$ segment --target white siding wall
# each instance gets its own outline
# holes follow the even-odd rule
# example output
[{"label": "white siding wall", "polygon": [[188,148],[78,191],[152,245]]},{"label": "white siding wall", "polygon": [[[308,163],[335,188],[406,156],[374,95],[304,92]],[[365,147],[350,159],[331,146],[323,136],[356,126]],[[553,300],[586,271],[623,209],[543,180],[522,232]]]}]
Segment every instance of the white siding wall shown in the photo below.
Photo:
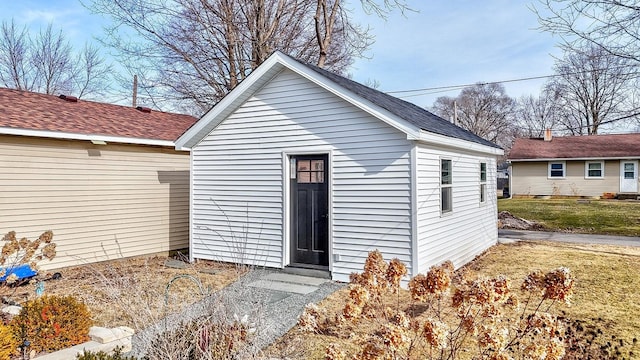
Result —
[{"label": "white siding wall", "polygon": [[193,202],[192,247],[194,257],[279,267],[283,265],[284,218],[283,211],[283,152],[331,152],[332,178],[332,252],[340,256],[340,261],[331,260],[333,279],[346,280],[351,272],[360,271],[369,250],[377,248],[388,258],[398,257],[410,267],[411,254],[410,235],[410,145],[405,135],[290,71],[283,71],[226,119],[210,134],[193,149]]},{"label": "white siding wall", "polygon": [[43,261],[43,268],[55,268],[106,260],[188,248],[189,190],[189,153],[165,148],[131,145],[92,145],[89,141],[57,140],[17,136],[0,136],[0,236],[15,229],[18,237],[26,237],[33,240],[46,230],[53,230],[58,255],[51,263]]},{"label": "white siding wall", "polygon": [[[448,151],[424,145],[418,145],[418,250],[419,272],[426,272],[430,266],[451,260],[457,268],[471,260],[482,251],[496,243],[497,239],[497,230],[496,221],[497,217],[496,172],[496,161],[494,157],[487,157]],[[440,159],[452,159],[453,193],[453,211],[444,214],[440,214]],[[480,162],[487,162],[487,184],[486,203],[480,204]]]}]

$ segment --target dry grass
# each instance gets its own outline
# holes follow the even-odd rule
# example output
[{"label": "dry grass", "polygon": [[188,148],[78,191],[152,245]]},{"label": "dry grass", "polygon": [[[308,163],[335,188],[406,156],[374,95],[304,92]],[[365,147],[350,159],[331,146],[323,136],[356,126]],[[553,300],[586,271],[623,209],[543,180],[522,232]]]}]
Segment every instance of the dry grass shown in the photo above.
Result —
[{"label": "dry grass", "polygon": [[[45,294],[72,295],[82,300],[90,309],[95,325],[110,327],[125,325],[138,329],[142,328],[170,313],[179,311],[188,305],[202,299],[200,284],[205,293],[210,293],[223,287],[237,279],[240,273],[237,267],[215,262],[203,261],[191,264],[182,270],[165,266],[166,257],[141,257],[118,260],[54,270],[61,273],[62,278],[58,280],[49,280],[45,282]],[[15,288],[11,298],[19,302],[35,298],[36,281],[31,281],[29,284]],[[165,292],[170,281],[178,276],[169,288],[167,304],[165,306]],[[178,277],[187,274],[189,277]]]},{"label": "dry grass", "polygon": [[[497,245],[465,267],[471,276],[490,277],[503,274],[511,278],[516,285],[532,270],[539,269],[545,272],[562,266],[570,268],[576,279],[571,307],[559,305],[555,308],[555,312],[568,318],[584,320],[604,332],[598,341],[602,343],[611,340],[612,336],[630,342],[639,335],[640,321],[640,248],[592,245],[577,245],[540,242],[518,242],[520,243]],[[336,343],[346,350],[355,350],[352,339],[376,330],[368,326],[364,328],[355,328],[346,333],[342,329],[336,332],[336,336],[311,334],[303,332],[296,326],[267,350],[267,355],[300,359],[309,358],[323,358],[326,346],[331,343]],[[334,293],[318,305],[332,314],[339,314],[344,306],[348,291],[347,289]],[[406,291],[400,300],[406,308],[411,304]]]},{"label": "dry grass", "polygon": [[520,242],[512,244],[495,246],[468,266],[472,273],[484,276],[492,276],[503,273],[514,279],[521,278],[533,269],[547,270],[563,266],[570,268],[576,279],[571,307],[563,308],[568,318],[587,320],[601,324],[604,332],[629,341],[639,336],[640,320],[640,247],[625,247],[598,245],[563,244],[544,242]]}]

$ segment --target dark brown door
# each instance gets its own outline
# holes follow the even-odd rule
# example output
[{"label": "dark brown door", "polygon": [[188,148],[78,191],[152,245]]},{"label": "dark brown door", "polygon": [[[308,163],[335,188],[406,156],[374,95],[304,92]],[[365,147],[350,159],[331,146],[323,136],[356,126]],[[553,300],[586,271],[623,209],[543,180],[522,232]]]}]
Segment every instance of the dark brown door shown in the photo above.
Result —
[{"label": "dark brown door", "polygon": [[305,265],[328,266],[328,174],[327,170],[328,162],[328,155],[297,155],[291,157],[291,232],[292,248],[291,255],[292,263]]}]

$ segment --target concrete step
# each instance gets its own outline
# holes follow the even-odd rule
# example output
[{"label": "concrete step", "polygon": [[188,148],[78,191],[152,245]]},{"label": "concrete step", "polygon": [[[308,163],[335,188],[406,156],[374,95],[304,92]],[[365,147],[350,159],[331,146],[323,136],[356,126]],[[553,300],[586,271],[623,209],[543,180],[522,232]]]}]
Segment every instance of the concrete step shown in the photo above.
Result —
[{"label": "concrete step", "polygon": [[305,285],[317,286],[329,281],[328,279],[306,276],[284,273],[271,273],[266,276],[262,279],[298,284]]},{"label": "concrete step", "polygon": [[247,286],[265,289],[285,292],[299,294],[308,294],[317,290],[318,288],[314,286],[303,285],[291,283],[276,281],[262,279],[248,284]]}]

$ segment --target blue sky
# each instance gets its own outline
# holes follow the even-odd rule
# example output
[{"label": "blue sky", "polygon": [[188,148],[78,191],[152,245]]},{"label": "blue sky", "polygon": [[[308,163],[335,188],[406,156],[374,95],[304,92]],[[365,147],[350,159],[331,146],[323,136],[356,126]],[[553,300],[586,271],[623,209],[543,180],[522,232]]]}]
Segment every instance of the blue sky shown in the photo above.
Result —
[{"label": "blue sky", "polygon": [[[361,24],[370,26],[376,41],[367,54],[370,59],[358,59],[349,72],[355,81],[364,82],[376,80],[383,91],[394,91],[437,87],[550,75],[554,61],[551,54],[558,56],[561,52],[555,46],[556,40],[548,34],[535,29],[537,25],[537,17],[528,7],[534,1],[502,0],[432,0],[408,0],[409,5],[418,12],[408,12],[404,17],[399,13],[392,13],[386,21],[375,16],[363,14],[358,0],[349,5],[354,11],[354,15]],[[72,43],[79,47],[101,35],[104,19],[90,13],[76,0],[25,0],[15,1],[2,0],[1,20],[9,20],[13,17],[18,24],[25,24],[36,30],[52,21],[55,28],[61,28]],[[507,93],[513,97],[538,93],[544,80],[505,83]],[[415,93],[393,94],[421,106],[430,106],[438,96],[456,96],[460,90],[445,92],[423,91],[426,95],[403,97]]]}]

